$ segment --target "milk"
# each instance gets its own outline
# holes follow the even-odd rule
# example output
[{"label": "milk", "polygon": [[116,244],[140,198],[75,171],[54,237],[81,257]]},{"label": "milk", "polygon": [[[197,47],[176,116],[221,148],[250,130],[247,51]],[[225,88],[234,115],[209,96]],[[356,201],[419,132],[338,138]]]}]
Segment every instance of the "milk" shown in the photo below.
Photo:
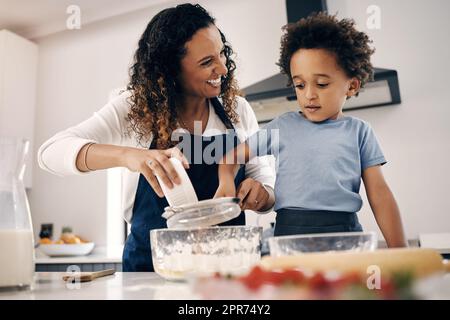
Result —
[{"label": "milk", "polygon": [[0,287],[21,286],[25,286],[32,285],[35,267],[34,260],[34,255],[33,236],[32,231],[24,229],[0,229]]}]

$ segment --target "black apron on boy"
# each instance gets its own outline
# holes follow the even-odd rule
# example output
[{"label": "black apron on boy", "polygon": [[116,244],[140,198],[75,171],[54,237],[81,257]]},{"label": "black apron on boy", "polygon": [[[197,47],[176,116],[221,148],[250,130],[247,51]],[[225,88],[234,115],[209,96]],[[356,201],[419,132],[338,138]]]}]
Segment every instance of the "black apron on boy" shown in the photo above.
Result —
[{"label": "black apron on boy", "polygon": [[362,227],[358,220],[357,214],[352,212],[343,212],[320,210],[302,210],[294,208],[283,208],[277,210],[276,223],[275,222],[274,236],[278,236],[302,234],[334,233],[349,232],[358,232],[363,231]]},{"label": "black apron on boy", "polygon": [[[122,269],[126,272],[145,271],[153,271],[150,242],[150,230],[162,228],[167,228],[166,220],[161,216],[168,204],[166,198],[161,198],[156,194],[143,175],[140,175],[133,210],[131,231],[126,241],[122,259],[123,261]],[[218,160],[211,164],[205,162],[202,156],[201,163],[196,162],[190,164],[190,168],[186,170],[196,192],[199,201],[213,198],[218,186]],[[192,148],[199,143],[201,147],[202,153],[212,143],[217,143],[217,139],[222,139],[223,150],[221,154],[214,154],[214,159],[219,160],[228,150],[228,148],[235,147],[239,142],[234,127],[217,98],[210,99],[215,112],[228,130],[226,134],[219,135],[208,137],[188,135],[192,142]],[[245,225],[245,215],[243,211],[239,216],[219,225]],[[245,168],[243,165],[239,170],[235,178],[235,182],[236,188],[245,178]],[[150,149],[156,148],[154,139],[151,144]],[[191,155],[195,154],[191,148]]]}]

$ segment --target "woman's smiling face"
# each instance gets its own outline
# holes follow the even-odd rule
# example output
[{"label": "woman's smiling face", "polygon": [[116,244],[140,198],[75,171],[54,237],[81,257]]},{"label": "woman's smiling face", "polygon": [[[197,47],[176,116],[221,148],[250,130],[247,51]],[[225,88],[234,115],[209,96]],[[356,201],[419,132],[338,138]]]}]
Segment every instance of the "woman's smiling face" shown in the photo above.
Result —
[{"label": "woman's smiling face", "polygon": [[309,120],[315,122],[320,122],[329,119],[336,119],[342,115],[342,109],[347,97],[355,94],[359,88],[359,81],[355,78],[349,78],[338,64],[335,55],[331,52],[324,49],[298,49],[292,56],[290,62],[290,69],[292,77],[292,81],[295,88],[298,103],[304,116]]},{"label": "woman's smiling face", "polygon": [[210,25],[209,27],[198,30],[194,35],[185,45],[187,52],[181,61],[181,72],[179,82],[185,95],[203,98],[209,98],[217,96],[221,93],[221,78],[227,74],[226,59],[224,52],[224,45],[219,31],[215,25]]}]

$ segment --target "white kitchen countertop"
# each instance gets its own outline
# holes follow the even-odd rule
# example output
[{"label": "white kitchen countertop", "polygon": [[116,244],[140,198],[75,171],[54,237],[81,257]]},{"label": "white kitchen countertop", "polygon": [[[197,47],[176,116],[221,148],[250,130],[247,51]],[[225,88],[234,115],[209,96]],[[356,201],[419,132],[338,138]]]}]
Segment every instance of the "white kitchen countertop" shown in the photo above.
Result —
[{"label": "white kitchen countertop", "polygon": [[194,300],[201,299],[192,292],[189,284],[185,282],[173,282],[165,280],[153,272],[117,272],[113,275],[103,277],[92,280],[94,281],[73,284],[64,282],[61,278],[68,273],[62,272],[37,272],[35,284],[33,290],[21,291],[0,291],[0,300],[7,300],[11,299],[20,300],[115,300]]},{"label": "white kitchen countertop", "polygon": [[[35,277],[35,284],[33,290],[11,291],[0,290],[0,300],[119,300],[199,300],[202,298],[193,292],[191,285],[187,282],[175,282],[165,280],[153,272],[117,272],[113,275],[95,279],[92,281],[72,284],[64,282],[61,278],[68,273],[62,272],[36,272]],[[420,296],[425,299],[450,299],[450,274],[438,277],[432,277],[421,284]]]},{"label": "white kitchen countertop", "polygon": [[431,248],[436,250],[442,254],[450,254],[450,233],[423,233],[419,235],[419,240],[421,247],[427,248]]},{"label": "white kitchen countertop", "polygon": [[35,251],[36,261],[35,259],[36,264],[78,264],[89,263],[87,264],[96,263],[122,263],[122,258],[123,246],[100,246],[94,248],[92,252],[88,255],[82,256],[72,256],[50,257],[45,254],[37,247]]},{"label": "white kitchen countertop", "polygon": [[[117,272],[113,275],[97,278],[90,282],[78,283],[73,284],[64,282],[61,278],[68,273],[62,272],[37,272],[35,275],[35,284],[33,290],[11,291],[0,290],[0,300],[200,300],[201,298],[193,292],[189,282],[174,282],[165,280],[153,272]],[[432,277],[424,281],[420,284],[420,296],[425,299],[450,299],[450,273],[444,276]]]}]

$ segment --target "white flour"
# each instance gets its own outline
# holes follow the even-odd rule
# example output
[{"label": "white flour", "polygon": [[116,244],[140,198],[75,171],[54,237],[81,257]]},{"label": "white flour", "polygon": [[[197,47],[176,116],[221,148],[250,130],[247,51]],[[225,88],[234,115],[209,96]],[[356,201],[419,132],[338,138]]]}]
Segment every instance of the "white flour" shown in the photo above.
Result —
[{"label": "white flour", "polygon": [[156,250],[157,256],[154,260],[155,270],[163,276],[167,278],[173,279],[186,277],[188,274],[203,275],[219,272],[225,274],[231,274],[235,275],[244,273],[260,260],[259,237],[255,237],[252,239],[238,239],[234,238],[205,242],[198,242],[190,244],[182,241],[177,241],[171,246]]}]

